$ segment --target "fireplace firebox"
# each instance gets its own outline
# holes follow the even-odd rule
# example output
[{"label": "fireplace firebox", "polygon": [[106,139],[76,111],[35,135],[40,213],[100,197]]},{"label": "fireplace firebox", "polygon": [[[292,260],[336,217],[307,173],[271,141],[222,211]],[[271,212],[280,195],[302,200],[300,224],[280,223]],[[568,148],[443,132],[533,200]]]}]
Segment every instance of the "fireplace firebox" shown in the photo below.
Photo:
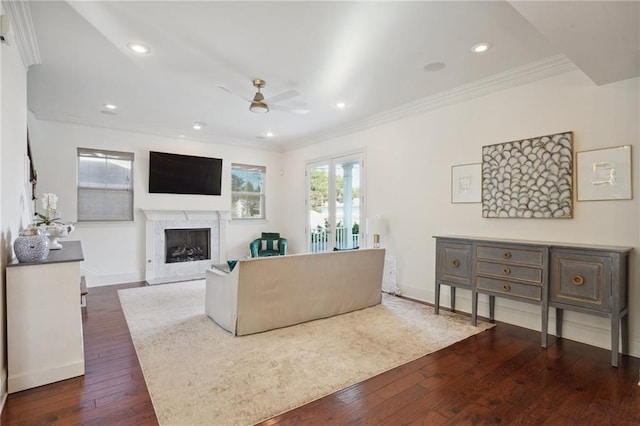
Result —
[{"label": "fireplace firebox", "polygon": [[211,228],[190,228],[188,229],[165,229],[165,263],[191,262],[211,259],[210,251],[211,251]]}]

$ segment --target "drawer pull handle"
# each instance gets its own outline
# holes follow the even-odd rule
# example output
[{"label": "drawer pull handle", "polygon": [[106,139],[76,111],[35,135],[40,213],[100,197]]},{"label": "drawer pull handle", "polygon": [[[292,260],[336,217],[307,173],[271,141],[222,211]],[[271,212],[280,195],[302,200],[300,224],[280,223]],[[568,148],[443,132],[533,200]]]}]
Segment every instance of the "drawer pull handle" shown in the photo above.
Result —
[{"label": "drawer pull handle", "polygon": [[584,277],[578,274],[574,275],[573,275],[571,279],[573,285],[578,286],[579,286],[583,285],[585,281]]},{"label": "drawer pull handle", "polygon": [[458,259],[454,259],[451,263],[454,268],[458,268],[460,265],[460,261]]},{"label": "drawer pull handle", "polygon": [[503,286],[503,290],[505,291],[509,291],[510,289],[510,285],[506,283],[504,283]]},{"label": "drawer pull handle", "polygon": [[503,274],[505,275],[509,275],[511,271],[510,270],[509,268],[504,268],[503,270]]},{"label": "drawer pull handle", "polygon": [[503,255],[504,258],[506,259],[510,259],[511,257],[511,253],[509,252],[505,252]]}]

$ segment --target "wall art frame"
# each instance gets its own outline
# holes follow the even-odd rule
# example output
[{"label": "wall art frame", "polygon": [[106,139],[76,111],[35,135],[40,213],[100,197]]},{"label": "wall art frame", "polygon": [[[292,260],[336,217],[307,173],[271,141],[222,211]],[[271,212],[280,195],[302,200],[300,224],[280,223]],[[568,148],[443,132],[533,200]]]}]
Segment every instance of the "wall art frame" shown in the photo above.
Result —
[{"label": "wall art frame", "polygon": [[482,147],[482,213],[484,218],[541,218],[545,219],[573,217],[573,132],[569,131],[549,135],[485,146]]},{"label": "wall art frame", "polygon": [[583,151],[576,153],[577,187],[577,201],[629,200],[633,198],[632,187],[632,145],[627,145]]},{"label": "wall art frame", "polygon": [[481,195],[482,163],[472,163],[470,164],[455,165],[451,166],[451,203],[481,203]]}]

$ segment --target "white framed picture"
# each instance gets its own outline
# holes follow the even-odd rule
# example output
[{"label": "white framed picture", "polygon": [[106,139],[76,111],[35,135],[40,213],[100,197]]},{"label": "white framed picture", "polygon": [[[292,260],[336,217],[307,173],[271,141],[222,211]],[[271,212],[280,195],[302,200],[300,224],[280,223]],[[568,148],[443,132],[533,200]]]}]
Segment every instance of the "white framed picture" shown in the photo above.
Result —
[{"label": "white framed picture", "polygon": [[631,160],[631,145],[577,152],[577,201],[622,200],[632,199]]},{"label": "white framed picture", "polygon": [[451,167],[451,203],[481,203],[481,189],[482,185],[481,178],[481,163],[475,163],[471,164],[455,165]]}]

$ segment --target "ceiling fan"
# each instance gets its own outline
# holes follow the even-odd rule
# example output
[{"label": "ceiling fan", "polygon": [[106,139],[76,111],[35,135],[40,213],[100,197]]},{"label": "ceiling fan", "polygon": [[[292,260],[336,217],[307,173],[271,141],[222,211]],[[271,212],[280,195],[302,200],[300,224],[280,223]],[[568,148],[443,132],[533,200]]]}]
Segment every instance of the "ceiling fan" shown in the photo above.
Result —
[{"label": "ceiling fan", "polygon": [[[289,90],[275,96],[266,99],[261,91],[267,83],[261,79],[254,79],[252,82],[257,91],[253,97],[253,99],[242,98],[248,102],[250,102],[249,110],[255,113],[266,113],[271,110],[289,112],[297,114],[305,114],[309,113],[309,109],[303,109],[276,104],[300,95],[299,91],[293,90]],[[233,93],[230,90],[223,86],[219,85],[219,88],[229,93]]]},{"label": "ceiling fan", "polygon": [[260,90],[263,88],[266,83],[264,80],[258,79],[253,79],[253,86],[257,88],[257,91],[251,103],[249,108],[251,112],[258,113],[265,113],[269,112],[269,107],[264,101],[264,97]]}]

